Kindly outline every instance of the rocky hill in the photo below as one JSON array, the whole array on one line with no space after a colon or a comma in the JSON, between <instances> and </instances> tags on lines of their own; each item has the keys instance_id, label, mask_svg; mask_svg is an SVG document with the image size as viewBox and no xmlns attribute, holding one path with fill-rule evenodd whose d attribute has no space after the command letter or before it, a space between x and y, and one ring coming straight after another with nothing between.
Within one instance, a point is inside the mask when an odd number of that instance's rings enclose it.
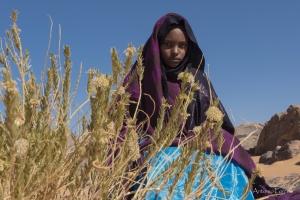
<instances>
[{"instance_id":1,"label":"rocky hill","mask_svg":"<svg viewBox=\"0 0 300 200\"><path fill-rule=\"evenodd\" d=\"M253 154L254 150L254 149L257 145L258 139L262 130L264 126L265 125L263 125L259 123L246 123L248 124L243 124L237 127L235 127L235 135L242 143L241 145L251 154Z\"/></svg>"},{"instance_id":2,"label":"rocky hill","mask_svg":"<svg viewBox=\"0 0 300 200\"><path fill-rule=\"evenodd\" d=\"M260 135L256 146L254 151L255 155L260 155L268 151L272 151L278 147L278 146L282 146L291 141L296 140L300 140L300 106L291 105L286 111L274 115L265 125Z\"/></svg>"}]
</instances>

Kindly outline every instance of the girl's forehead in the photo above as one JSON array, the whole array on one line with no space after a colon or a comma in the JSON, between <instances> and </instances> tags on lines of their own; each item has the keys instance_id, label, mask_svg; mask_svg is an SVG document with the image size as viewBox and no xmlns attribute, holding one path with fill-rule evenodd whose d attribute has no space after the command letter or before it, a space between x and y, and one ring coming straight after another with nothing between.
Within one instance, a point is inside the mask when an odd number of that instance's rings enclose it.
<instances>
[{"instance_id":1,"label":"girl's forehead","mask_svg":"<svg viewBox=\"0 0 300 200\"><path fill-rule=\"evenodd\" d=\"M173 28L175 29L171 29L167 35L166 34L165 41L166 39L169 40L180 40L184 41L188 40L188 38L184 31L182 29L178 28Z\"/></svg>"}]
</instances>

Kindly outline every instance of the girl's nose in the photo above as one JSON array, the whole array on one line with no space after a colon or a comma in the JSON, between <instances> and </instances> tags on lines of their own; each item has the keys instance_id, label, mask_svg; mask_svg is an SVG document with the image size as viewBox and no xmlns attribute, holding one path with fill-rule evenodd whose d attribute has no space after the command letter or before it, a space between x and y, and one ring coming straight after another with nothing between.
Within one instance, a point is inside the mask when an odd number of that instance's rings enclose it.
<instances>
[{"instance_id":1,"label":"girl's nose","mask_svg":"<svg viewBox=\"0 0 300 200\"><path fill-rule=\"evenodd\" d=\"M172 50L173 55L174 54L178 54L178 47L176 46L174 46Z\"/></svg>"}]
</instances>

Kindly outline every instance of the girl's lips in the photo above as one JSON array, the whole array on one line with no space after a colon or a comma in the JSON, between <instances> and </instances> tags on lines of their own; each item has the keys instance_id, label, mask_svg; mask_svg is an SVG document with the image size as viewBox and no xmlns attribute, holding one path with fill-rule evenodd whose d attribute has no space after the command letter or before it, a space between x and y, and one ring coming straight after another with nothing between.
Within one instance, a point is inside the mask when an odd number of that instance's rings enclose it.
<instances>
[{"instance_id":1,"label":"girl's lips","mask_svg":"<svg viewBox=\"0 0 300 200\"><path fill-rule=\"evenodd\" d=\"M180 64L180 60L175 59L171 59L169 62L170 67L176 67Z\"/></svg>"},{"instance_id":2,"label":"girl's lips","mask_svg":"<svg viewBox=\"0 0 300 200\"><path fill-rule=\"evenodd\" d=\"M179 63L180 61L180 59L170 59L171 62L175 63Z\"/></svg>"}]
</instances>

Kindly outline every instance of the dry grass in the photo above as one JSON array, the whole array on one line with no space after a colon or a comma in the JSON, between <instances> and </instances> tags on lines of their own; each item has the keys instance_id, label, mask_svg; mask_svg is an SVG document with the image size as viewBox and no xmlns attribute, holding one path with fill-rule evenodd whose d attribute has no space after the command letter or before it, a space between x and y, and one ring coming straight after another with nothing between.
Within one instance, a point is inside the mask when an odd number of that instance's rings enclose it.
<instances>
[{"instance_id":1,"label":"dry grass","mask_svg":"<svg viewBox=\"0 0 300 200\"><path fill-rule=\"evenodd\" d=\"M139 188L132 193L135 199L143 199L148 191L156 191L163 187L164 181L174 177L173 186L178 182L187 166L192 165L185 187L185 198L199 197L203 194L205 183L211 180L211 186L221 187L218 183L215 171L211 171L209 159L203 153L208 141L206 135L210 129L214 126L214 136L220 135L220 126L223 120L211 115L203 125L194 129L198 136L183 146L178 147L181 151L180 156L171 162L168 167L151 179L145 182L153 166L153 159L161 150L170 145L176 135L181 132L182 123L188 116L186 109L193 98L193 93L198 86L186 71L181 75L182 83L182 91L175 103L168 123L163 126L164 113L169 106L165 101L160 109L160 115L153 139L153 144L149 147L143 163L137 168L132 167L141 157L138 145L138 139L145 137L140 125L136 124L137 118L137 113L142 111L137 109L133 117L128 117L127 109L130 95L125 92L124 79L131 69L135 56L138 60L137 73L141 81L143 77L143 70L141 53L142 47L137 50L131 45L125 50L126 58L124 62L119 60L116 49L112 49L111 53L112 67L112 75L101 74L95 69L90 69L88 74L87 101L71 114L70 109L75 93L70 91L71 77L71 69L70 46L63 48L64 60L63 69L59 70L57 58L61 56L50 53L49 58L50 67L45 72L46 76L42 78L42 83L38 84L34 72L30 72L29 57L29 52L22 47L17 24L17 13L15 10L12 14L12 25L11 30L6 32L6 37L3 41L0 57L1 69L1 101L5 108L5 112L0 123L0 199L123 199L130 193L129 189L135 184L139 174L143 174ZM204 174L205 169L210 176L195 189L191 189L197 174ZM76 114L79 133L75 135L72 131L70 124ZM87 114L78 117L77 113L86 103L90 103ZM19 77L12 77L11 73L12 67L18 67ZM124 128L124 122L127 122L125 136L120 138L119 134ZM169 189L170 200L174 193L174 186ZM217 101L210 106L216 109ZM187 95L186 88L190 89ZM192 87L187 87L188 82ZM148 124L147 119L143 123Z\"/></svg>"}]
</instances>

